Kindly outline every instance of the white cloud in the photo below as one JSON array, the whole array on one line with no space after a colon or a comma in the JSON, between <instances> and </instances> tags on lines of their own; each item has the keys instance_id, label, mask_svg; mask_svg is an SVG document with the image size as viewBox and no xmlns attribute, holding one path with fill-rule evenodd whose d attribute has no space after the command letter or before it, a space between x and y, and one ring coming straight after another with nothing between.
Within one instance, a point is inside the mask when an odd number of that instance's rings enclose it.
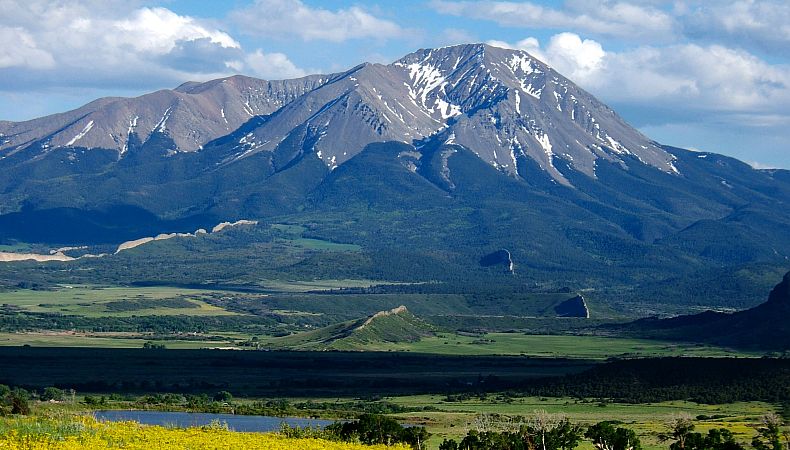
<instances>
[{"instance_id":1,"label":"white cloud","mask_svg":"<svg viewBox=\"0 0 790 450\"><path fill-rule=\"evenodd\" d=\"M588 77L596 77L602 68L606 54L599 42L589 39L581 39L578 35L568 32L564 32L552 36L546 48L541 48L539 41L532 36L512 44L502 41L488 41L488 44L504 48L511 48L525 51L551 66L556 70L575 82L583 84Z\"/></svg>"},{"instance_id":2,"label":"white cloud","mask_svg":"<svg viewBox=\"0 0 790 450\"><path fill-rule=\"evenodd\" d=\"M541 48L538 39L533 37L529 37L514 43L510 43L498 40L493 40L487 41L488 44L496 47L523 50L542 61L548 63L549 58L545 54Z\"/></svg>"},{"instance_id":3,"label":"white cloud","mask_svg":"<svg viewBox=\"0 0 790 450\"><path fill-rule=\"evenodd\" d=\"M774 169L781 168L777 166L772 164L766 164L756 161L745 161L746 163L750 165L755 169L762 170Z\"/></svg>"},{"instance_id":4,"label":"white cloud","mask_svg":"<svg viewBox=\"0 0 790 450\"><path fill-rule=\"evenodd\" d=\"M446 28L440 33L438 41L443 45L454 45L480 41L476 36L465 30L457 28Z\"/></svg>"},{"instance_id":5,"label":"white cloud","mask_svg":"<svg viewBox=\"0 0 790 450\"><path fill-rule=\"evenodd\" d=\"M590 39L582 39L574 33L565 32L553 36L550 40L549 44L546 50L548 57L557 68L565 73L572 79L584 80L588 77L597 73L602 67L606 53L603 49L600 43Z\"/></svg>"},{"instance_id":6,"label":"white cloud","mask_svg":"<svg viewBox=\"0 0 790 450\"><path fill-rule=\"evenodd\" d=\"M128 1L49 2L42 0L0 0L0 8L5 12L0 18L0 73L0 91L39 90L62 87L86 87L94 89L148 89L177 85L188 80L202 81L239 72L274 78L297 76L304 74L284 54L259 51L248 54L231 35L212 24L159 7L137 7L134 0Z\"/></svg>"},{"instance_id":7,"label":"white cloud","mask_svg":"<svg viewBox=\"0 0 790 450\"><path fill-rule=\"evenodd\" d=\"M705 41L716 40L734 45L787 55L787 48L790 43L790 5L787 1L753 0L738 0L736 1L711 1L700 3L679 3L675 11L683 25L683 31L689 37Z\"/></svg>"},{"instance_id":8,"label":"white cloud","mask_svg":"<svg viewBox=\"0 0 790 450\"><path fill-rule=\"evenodd\" d=\"M368 38L373 39L384 39L404 36L405 30L392 21L378 18L359 7L355 6L345 9L331 10L307 6L300 0L256 0L252 6L232 12L231 18L241 26L247 33L255 35L280 38L286 36L296 36L306 41L323 40L334 42L342 42L352 39Z\"/></svg>"},{"instance_id":9,"label":"white cloud","mask_svg":"<svg viewBox=\"0 0 790 450\"><path fill-rule=\"evenodd\" d=\"M54 66L54 60L51 54L43 50L39 49L32 35L25 30L19 27L4 27L0 26L0 40L3 44L0 47L0 68L10 67L47 68Z\"/></svg>"},{"instance_id":10,"label":"white cloud","mask_svg":"<svg viewBox=\"0 0 790 450\"><path fill-rule=\"evenodd\" d=\"M430 4L439 13L495 22L499 25L518 28L569 30L599 37L612 37L645 43L682 43L717 44L786 57L790 38L790 2L783 0L651 0L565 0L556 7L545 6L535 1L455 0L432 0Z\"/></svg>"},{"instance_id":11,"label":"white cloud","mask_svg":"<svg viewBox=\"0 0 790 450\"><path fill-rule=\"evenodd\" d=\"M434 0L430 3L436 11L445 14L493 21L503 26L529 28L572 29L607 36L625 37L631 39L666 39L675 27L675 20L670 14L649 5L639 5L622 1L600 0L596 2L584 1L568 1L559 9L545 7L532 2L496 1L460 1Z\"/></svg>"},{"instance_id":12,"label":"white cloud","mask_svg":"<svg viewBox=\"0 0 790 450\"><path fill-rule=\"evenodd\" d=\"M602 91L607 97L624 101L648 101L695 109L717 111L744 112L766 111L787 113L790 100L790 67L770 64L747 52L718 45L701 46L694 44L682 44L665 47L643 47L618 53L607 54L602 69L585 80L591 89Z\"/></svg>"},{"instance_id":13,"label":"white cloud","mask_svg":"<svg viewBox=\"0 0 790 450\"><path fill-rule=\"evenodd\" d=\"M197 23L195 19L185 16L181 16L165 8L142 8L133 12L132 17L128 19L112 21L107 25L108 31L116 31L104 37L106 41L114 46L129 46L137 51L158 54L165 54L172 51L178 41L193 41L199 39L208 39L211 43L224 48L241 48L240 44L227 34L221 31L209 29ZM79 20L87 23L87 18Z\"/></svg>"},{"instance_id":14,"label":"white cloud","mask_svg":"<svg viewBox=\"0 0 790 450\"><path fill-rule=\"evenodd\" d=\"M541 47L536 39L528 38L513 44L500 41L489 41L493 45L525 50L542 60L573 81L607 101L648 105L656 107L741 114L739 120L749 124L772 123L790 114L790 67L771 64L745 51L717 45L680 44L660 47L645 46L619 52L607 52L597 41L581 38L576 34L565 32L553 36L545 47Z\"/></svg>"},{"instance_id":15,"label":"white cloud","mask_svg":"<svg viewBox=\"0 0 790 450\"><path fill-rule=\"evenodd\" d=\"M299 68L290 61L285 54L279 53L264 53L259 48L258 50L246 56L243 67L247 68L251 71L251 75L257 76L266 79L284 79L301 77L307 75L305 71Z\"/></svg>"}]
</instances>

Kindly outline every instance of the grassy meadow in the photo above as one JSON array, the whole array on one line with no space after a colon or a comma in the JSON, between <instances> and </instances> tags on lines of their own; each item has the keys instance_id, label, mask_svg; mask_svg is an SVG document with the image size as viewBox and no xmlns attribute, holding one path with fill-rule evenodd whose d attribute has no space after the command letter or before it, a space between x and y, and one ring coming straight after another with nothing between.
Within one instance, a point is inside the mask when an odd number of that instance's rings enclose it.
<instances>
[{"instance_id":1,"label":"grassy meadow","mask_svg":"<svg viewBox=\"0 0 790 450\"><path fill-rule=\"evenodd\" d=\"M146 342L165 346L171 349L196 349L211 348L234 349L240 348L235 344L239 341L238 337L228 337L224 339L220 336L212 336L213 340L199 339L191 340L187 337L179 339L164 339L144 333L53 331L32 331L28 332L0 333L0 346L60 347L125 348L141 348Z\"/></svg>"},{"instance_id":2,"label":"grassy meadow","mask_svg":"<svg viewBox=\"0 0 790 450\"><path fill-rule=\"evenodd\" d=\"M641 404L606 403L591 399L585 400L566 398L511 397L500 395L490 395L484 398L469 398L450 402L447 395L419 395L388 398L386 400L401 406L412 407L434 407L439 411L422 411L415 413L401 413L394 415L402 420L425 426L433 434L430 443L435 449L444 438L460 439L471 429L475 429L476 416L487 415L495 421L497 415L510 417L523 416L527 418L539 411L566 417L572 422L587 425L607 420L623 422L624 426L637 432L645 450L666 449L668 444L660 442L658 434L666 430L666 424L672 419L681 415L701 419L695 420L696 431L706 432L712 428L725 428L733 432L739 441L748 442L754 434L754 426L763 415L777 411L775 405L759 402L747 402L717 405L707 405L681 401ZM592 443L584 441L579 449L589 450L593 449Z\"/></svg>"},{"instance_id":3,"label":"grassy meadow","mask_svg":"<svg viewBox=\"0 0 790 450\"><path fill-rule=\"evenodd\" d=\"M716 357L729 356L759 356L759 353L753 353L707 345L689 344L628 338L578 335L535 335L513 332L515 333L488 333L476 335L453 333L442 333L413 342L380 342L363 345L360 349L370 351L402 351L454 355L521 355L535 357L543 357L595 359L606 359L612 357L704 356Z\"/></svg>"},{"instance_id":4,"label":"grassy meadow","mask_svg":"<svg viewBox=\"0 0 790 450\"><path fill-rule=\"evenodd\" d=\"M106 317L151 316L189 315L194 316L210 316L233 315L234 313L206 303L208 297L222 295L219 291L170 287L126 287L87 285L61 285L51 290L41 290L21 289L0 293L0 304L6 307L14 307L25 312L52 313L90 317Z\"/></svg>"}]
</instances>

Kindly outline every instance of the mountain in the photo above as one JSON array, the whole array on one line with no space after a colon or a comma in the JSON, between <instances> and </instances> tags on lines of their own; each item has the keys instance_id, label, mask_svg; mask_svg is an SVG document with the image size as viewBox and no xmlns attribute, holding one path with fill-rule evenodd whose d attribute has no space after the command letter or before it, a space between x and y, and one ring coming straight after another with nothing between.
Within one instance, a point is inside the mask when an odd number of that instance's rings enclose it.
<instances>
[{"instance_id":1,"label":"mountain","mask_svg":"<svg viewBox=\"0 0 790 450\"><path fill-rule=\"evenodd\" d=\"M654 338L709 343L749 349L763 349L785 351L790 348L790 328L787 323L787 319L790 315L790 272L787 272L780 283L773 288L766 302L749 309L732 313L709 311L694 315L687 315L666 319L642 319L624 326L624 329L636 335Z\"/></svg>"},{"instance_id":2,"label":"mountain","mask_svg":"<svg viewBox=\"0 0 790 450\"><path fill-rule=\"evenodd\" d=\"M319 349L324 350L331 349L340 350L361 349L365 346L381 343L394 343L413 342L434 334L434 327L416 317L403 306L389 310L378 312L366 318L344 322L315 330L279 338L273 345L277 347L293 349Z\"/></svg>"},{"instance_id":3,"label":"mountain","mask_svg":"<svg viewBox=\"0 0 790 450\"><path fill-rule=\"evenodd\" d=\"M285 81L267 81L241 76L235 76L203 83L187 82L173 90L162 90L135 98L103 98L72 111L23 122L0 122L0 153L6 158L26 149L26 157L39 158L58 148L101 148L116 150L121 158L135 142L147 142L159 134L167 135L173 142L172 152L199 150L207 142L230 133L254 116L269 114L311 90L329 81L329 77L320 75Z\"/></svg>"},{"instance_id":4,"label":"mountain","mask_svg":"<svg viewBox=\"0 0 790 450\"><path fill-rule=\"evenodd\" d=\"M630 126L610 108L542 62L522 51L473 44L417 51L389 64L362 64L344 72L283 81L264 81L239 76L202 83L192 83L131 99L100 99L77 110L20 123L0 122L0 241L72 246L120 242L163 233L189 232L225 221L258 219L263 227L276 223L303 227L307 238L356 245L363 250L349 255L305 254L305 264L289 267L307 277L330 276L320 271L329 266L350 276L371 279L465 283L481 288L493 276L504 286L570 287L574 292L593 288L592 304L603 301L633 315L657 312L656 305L681 304L685 307L752 307L773 275L785 270L790 253L790 172L783 170L757 170L735 158L659 145ZM479 264L482 258L502 248L509 252L509 270ZM700 299L699 284L716 287ZM254 252L255 242L246 242L241 251ZM109 260L83 264L113 264Z\"/></svg>"},{"instance_id":5,"label":"mountain","mask_svg":"<svg viewBox=\"0 0 790 450\"><path fill-rule=\"evenodd\" d=\"M364 64L336 77L293 102L239 140L234 157L238 159L257 152L288 151L283 164L289 164L296 155L313 152L331 169L347 161L372 142L395 141L424 145L428 141L455 143L473 150L481 159L506 173L518 175L520 158L532 159L557 182L570 186L569 181L555 165L555 157L590 177L595 177L595 162L598 158L624 165L623 156L627 155L664 171L675 172L673 156L629 126L610 109L549 67L525 53L480 44L418 51L388 65Z\"/></svg>"}]
</instances>

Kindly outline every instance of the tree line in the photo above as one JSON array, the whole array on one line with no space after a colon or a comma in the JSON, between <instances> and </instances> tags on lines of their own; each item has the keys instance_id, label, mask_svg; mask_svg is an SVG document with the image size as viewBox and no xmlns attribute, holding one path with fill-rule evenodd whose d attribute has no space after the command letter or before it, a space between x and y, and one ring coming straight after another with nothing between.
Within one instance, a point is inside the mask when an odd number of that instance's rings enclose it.
<instances>
[{"instance_id":1,"label":"tree line","mask_svg":"<svg viewBox=\"0 0 790 450\"><path fill-rule=\"evenodd\" d=\"M574 450L586 438L597 450L642 450L641 440L633 430L619 426L620 422L612 421L603 421L587 427L572 423L566 418L537 411L534 416L528 419L517 417L494 425L490 416L478 416L473 427L460 441L446 439L439 445L439 450ZM785 450L790 448L790 432L783 428L785 424L779 416L770 414L763 417L755 427L756 433L749 446L737 441L732 433L725 428L711 429L706 433L695 432L695 423L688 417L678 416L666 424L666 430L658 435L660 441L669 443L669 450L746 450L750 448L757 450Z\"/></svg>"}]
</instances>

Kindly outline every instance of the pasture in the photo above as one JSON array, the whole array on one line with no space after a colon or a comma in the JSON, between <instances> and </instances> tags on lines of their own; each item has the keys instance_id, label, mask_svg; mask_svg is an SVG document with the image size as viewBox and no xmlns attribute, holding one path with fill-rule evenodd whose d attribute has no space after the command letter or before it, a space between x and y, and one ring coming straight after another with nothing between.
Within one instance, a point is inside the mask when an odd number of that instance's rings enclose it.
<instances>
[{"instance_id":1,"label":"pasture","mask_svg":"<svg viewBox=\"0 0 790 450\"><path fill-rule=\"evenodd\" d=\"M425 426L434 435L429 444L436 448L444 438L460 439L469 429L475 429L476 418L483 414L490 421L503 420L494 416L499 415L508 417L523 416L527 419L538 411L565 417L575 423L589 425L606 420L623 422L625 426L637 432L645 450L666 449L669 445L659 441L657 434L666 430L666 424L673 418L682 415L700 419L694 421L698 431L705 432L712 428L727 428L735 434L736 438L744 442L750 441L754 433L753 425L759 422L761 416L776 411L776 406L762 402L739 402L728 404L709 405L683 401L638 404L606 403L592 399L521 397L511 397L500 395L489 395L482 398L474 397L457 401L449 401L445 395L418 395L385 398L385 400L404 407L437 409L439 411L422 411L414 413L401 413L394 415L401 420ZM591 442L583 442L578 449L587 450L593 449Z\"/></svg>"},{"instance_id":2,"label":"pasture","mask_svg":"<svg viewBox=\"0 0 790 450\"><path fill-rule=\"evenodd\" d=\"M579 335L536 335L520 333L491 333L476 335L470 335L454 333L440 333L435 336L423 338L419 341L394 343L382 342L372 343L361 346L359 350L376 351L401 351L453 355L521 355L533 357L553 357L595 359L604 359L616 356L621 357L697 356L713 357L734 356L759 356L760 354L706 345L626 338Z\"/></svg>"},{"instance_id":3,"label":"pasture","mask_svg":"<svg viewBox=\"0 0 790 450\"><path fill-rule=\"evenodd\" d=\"M206 303L207 298L222 295L220 291L166 287L125 287L90 285L60 285L53 289L43 290L20 289L0 293L0 306L19 308L22 312L55 313L88 317L121 317L153 315L165 316L174 315L207 316L234 315L234 313Z\"/></svg>"}]
</instances>

